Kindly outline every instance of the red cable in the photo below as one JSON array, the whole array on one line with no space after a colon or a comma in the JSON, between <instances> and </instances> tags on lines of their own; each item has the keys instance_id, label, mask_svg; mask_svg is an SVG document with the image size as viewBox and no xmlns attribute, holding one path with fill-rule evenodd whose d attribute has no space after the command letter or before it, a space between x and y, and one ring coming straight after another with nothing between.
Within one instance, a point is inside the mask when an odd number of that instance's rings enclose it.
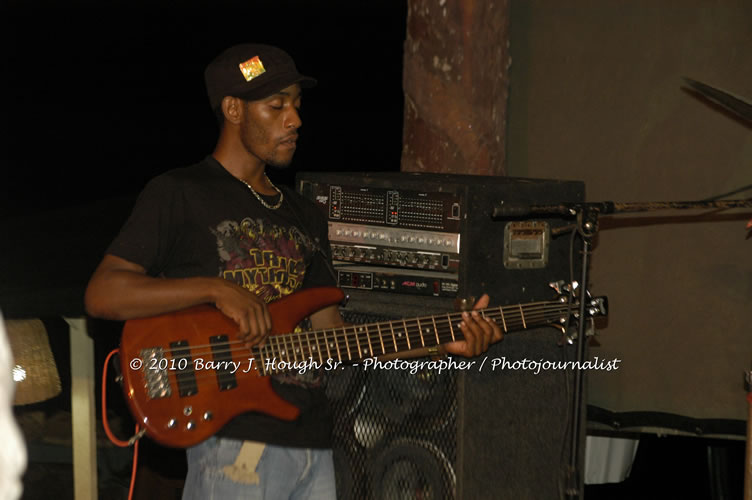
<instances>
[{"instance_id":1,"label":"red cable","mask_svg":"<svg viewBox=\"0 0 752 500\"><path fill-rule=\"evenodd\" d=\"M104 363L102 381L102 421L105 432L110 441L117 446L122 447L127 447L131 445L130 441L123 441L114 436L109 426L106 411L106 391L107 373L109 362L112 356L120 350L116 349L109 353ZM132 499L134 488L137 468L138 450L138 438L133 444L134 449L133 454L133 461L131 478L129 490L128 500ZM139 427L136 423L135 430L135 435L139 433Z\"/></svg>"}]
</instances>

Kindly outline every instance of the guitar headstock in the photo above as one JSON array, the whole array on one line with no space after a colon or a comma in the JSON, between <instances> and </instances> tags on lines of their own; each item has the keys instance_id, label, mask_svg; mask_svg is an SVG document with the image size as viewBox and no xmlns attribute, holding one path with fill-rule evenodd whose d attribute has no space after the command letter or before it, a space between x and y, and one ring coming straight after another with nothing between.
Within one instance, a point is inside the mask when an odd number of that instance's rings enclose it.
<instances>
[{"instance_id":1,"label":"guitar headstock","mask_svg":"<svg viewBox=\"0 0 752 500\"><path fill-rule=\"evenodd\" d=\"M575 281L570 283L561 280L549 283L549 286L554 289L560 302L565 303L570 303L571 310L570 317L571 322L565 322L569 329L568 333L564 325L561 326L562 332L562 345L564 342L572 344L577 335L577 328L572 328L580 319L580 293L577 291L579 287L579 283ZM585 294L587 301L584 308L585 319L588 323L586 326L586 336L590 336L595 334L594 318L600 316L607 317L608 309L608 300L606 296L593 297L586 289Z\"/></svg>"},{"instance_id":2,"label":"guitar headstock","mask_svg":"<svg viewBox=\"0 0 752 500\"><path fill-rule=\"evenodd\" d=\"M579 294L574 293L579 287L579 283L575 281L568 283L563 280L554 282L550 282L549 286L556 291L558 297L561 302L567 302L571 296L573 304L579 305ZM585 308L586 316L589 318L600 316L607 316L608 300L606 296L592 297L589 291L586 291L587 301Z\"/></svg>"}]
</instances>

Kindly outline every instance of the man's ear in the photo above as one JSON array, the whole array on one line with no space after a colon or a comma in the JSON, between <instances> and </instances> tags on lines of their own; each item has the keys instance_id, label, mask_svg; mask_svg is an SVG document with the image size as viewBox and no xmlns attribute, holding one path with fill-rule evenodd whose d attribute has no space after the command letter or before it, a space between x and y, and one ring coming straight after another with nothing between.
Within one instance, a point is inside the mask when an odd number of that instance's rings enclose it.
<instances>
[{"instance_id":1,"label":"man's ear","mask_svg":"<svg viewBox=\"0 0 752 500\"><path fill-rule=\"evenodd\" d=\"M225 119L225 121L233 124L237 124L241 122L243 111L242 100L236 97L229 96L225 96L221 102L221 106Z\"/></svg>"}]
</instances>

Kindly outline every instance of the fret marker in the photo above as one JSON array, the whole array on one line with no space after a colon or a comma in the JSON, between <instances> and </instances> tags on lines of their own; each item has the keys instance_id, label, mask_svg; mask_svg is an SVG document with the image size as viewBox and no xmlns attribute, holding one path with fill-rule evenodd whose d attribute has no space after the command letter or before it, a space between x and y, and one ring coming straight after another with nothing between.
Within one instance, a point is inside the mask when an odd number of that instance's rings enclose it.
<instances>
[{"instance_id":1,"label":"fret marker","mask_svg":"<svg viewBox=\"0 0 752 500\"><path fill-rule=\"evenodd\" d=\"M523 328L527 328L526 324L522 307L522 304L519 304L519 306L521 317L523 324Z\"/></svg>"},{"instance_id":2,"label":"fret marker","mask_svg":"<svg viewBox=\"0 0 752 500\"><path fill-rule=\"evenodd\" d=\"M366 350L366 354L367 356L371 356L373 351L373 347L371 341L371 336L368 330L367 326L364 328L368 345L368 346Z\"/></svg>"},{"instance_id":3,"label":"fret marker","mask_svg":"<svg viewBox=\"0 0 752 500\"><path fill-rule=\"evenodd\" d=\"M349 344L349 340L347 337L347 331L345 327L343 327L343 334L345 342L345 346L347 351L348 360L352 360L352 357ZM355 332L353 329L353 333ZM357 336L356 339L357 341Z\"/></svg>"},{"instance_id":4,"label":"fret marker","mask_svg":"<svg viewBox=\"0 0 752 500\"><path fill-rule=\"evenodd\" d=\"M435 319L435 317L431 317L433 325L433 330L435 334L437 344L440 344L439 334Z\"/></svg>"},{"instance_id":5,"label":"fret marker","mask_svg":"<svg viewBox=\"0 0 752 500\"><path fill-rule=\"evenodd\" d=\"M407 326L405 321L403 318L402 322L406 336L407 346L408 346L408 350L410 350L412 349L409 335Z\"/></svg>"},{"instance_id":6,"label":"fret marker","mask_svg":"<svg viewBox=\"0 0 752 500\"><path fill-rule=\"evenodd\" d=\"M382 354L385 353L385 348L382 333L379 324L376 324L377 330L379 335L379 339L380 341Z\"/></svg>"}]
</instances>

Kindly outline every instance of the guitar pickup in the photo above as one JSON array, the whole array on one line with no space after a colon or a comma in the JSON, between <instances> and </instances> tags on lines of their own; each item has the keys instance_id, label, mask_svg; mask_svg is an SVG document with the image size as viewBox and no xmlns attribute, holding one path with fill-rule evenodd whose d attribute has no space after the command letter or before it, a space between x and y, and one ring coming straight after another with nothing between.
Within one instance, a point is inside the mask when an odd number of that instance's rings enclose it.
<instances>
[{"instance_id":1,"label":"guitar pickup","mask_svg":"<svg viewBox=\"0 0 752 500\"><path fill-rule=\"evenodd\" d=\"M176 377L178 388L179 397L187 397L197 394L198 390L193 363L190 353L190 349L187 341L182 340L175 342L171 342L170 346L173 357L173 361L172 365L177 366ZM186 362L181 361L186 359Z\"/></svg>"},{"instance_id":2,"label":"guitar pickup","mask_svg":"<svg viewBox=\"0 0 752 500\"><path fill-rule=\"evenodd\" d=\"M230 338L226 335L219 335L210 337L210 344L216 368L215 373L218 385L220 391L230 390L237 387L237 381L232 369L232 353L228 342Z\"/></svg>"}]
</instances>

